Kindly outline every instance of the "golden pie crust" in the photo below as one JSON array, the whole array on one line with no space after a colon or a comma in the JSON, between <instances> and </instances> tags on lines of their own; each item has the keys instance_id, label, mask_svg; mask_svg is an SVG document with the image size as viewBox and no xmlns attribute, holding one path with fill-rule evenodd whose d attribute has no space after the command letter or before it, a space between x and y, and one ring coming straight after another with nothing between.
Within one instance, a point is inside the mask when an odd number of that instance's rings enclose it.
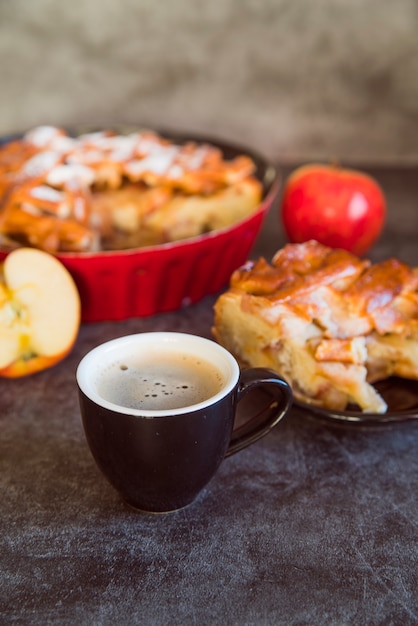
<instances>
[{"instance_id":1,"label":"golden pie crust","mask_svg":"<svg viewBox=\"0 0 418 626\"><path fill-rule=\"evenodd\" d=\"M185 239L231 225L251 214L259 205L262 198L262 185L255 175L255 164L249 156L241 155L227 161L219 148L209 144L190 142L178 145L149 130L123 135L110 130L73 136L54 126L42 126L30 130L22 138L0 146L0 245L8 247L28 245L52 252L86 252L147 246Z\"/></svg>"}]
</instances>

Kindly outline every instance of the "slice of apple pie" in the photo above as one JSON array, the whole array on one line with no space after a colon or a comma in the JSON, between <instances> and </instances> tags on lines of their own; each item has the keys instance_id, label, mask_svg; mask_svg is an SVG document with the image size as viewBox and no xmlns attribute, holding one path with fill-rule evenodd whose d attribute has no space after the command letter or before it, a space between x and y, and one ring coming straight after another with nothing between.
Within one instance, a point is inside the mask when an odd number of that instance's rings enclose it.
<instances>
[{"instance_id":1,"label":"slice of apple pie","mask_svg":"<svg viewBox=\"0 0 418 626\"><path fill-rule=\"evenodd\" d=\"M375 264L344 251L325 247L314 240L300 244L289 244L275 254L271 263L262 258L256 261L249 261L232 275L229 289L216 300L213 332L216 339L234 354L243 366L268 366L277 371L291 384L295 397L302 401L329 409L344 410L349 405L356 405L364 412L385 413L388 406L371 384L391 376L418 379L418 271L394 258Z\"/></svg>"}]
</instances>

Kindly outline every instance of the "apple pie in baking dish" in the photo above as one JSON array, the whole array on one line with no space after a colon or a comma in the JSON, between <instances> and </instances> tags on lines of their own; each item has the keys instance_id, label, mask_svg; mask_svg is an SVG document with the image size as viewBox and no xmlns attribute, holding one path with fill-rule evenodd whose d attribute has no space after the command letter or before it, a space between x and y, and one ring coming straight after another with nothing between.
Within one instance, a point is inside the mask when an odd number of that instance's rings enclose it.
<instances>
[{"instance_id":1,"label":"apple pie in baking dish","mask_svg":"<svg viewBox=\"0 0 418 626\"><path fill-rule=\"evenodd\" d=\"M249 156L241 155L227 161L220 148L204 143L189 142L178 144L151 131L144 131L123 135L110 130L71 136L62 129L51 126L33 128L21 138L0 146L0 244L9 247L20 245L32 246L51 252L83 252L141 247L185 239L228 226L248 216L259 206L262 195L262 184L254 175L255 165Z\"/></svg>"},{"instance_id":2,"label":"apple pie in baking dish","mask_svg":"<svg viewBox=\"0 0 418 626\"><path fill-rule=\"evenodd\" d=\"M269 264L264 258L248 262L232 275L229 289L218 298L215 304L214 337L234 354L243 365L269 367L277 371L291 384L295 397L301 401L328 409L344 410L351 404L368 413L385 413L388 407L371 383L393 376L418 380L418 270L394 258L374 264L342 250L328 248L314 241L299 244L289 244L277 252Z\"/></svg>"}]
</instances>

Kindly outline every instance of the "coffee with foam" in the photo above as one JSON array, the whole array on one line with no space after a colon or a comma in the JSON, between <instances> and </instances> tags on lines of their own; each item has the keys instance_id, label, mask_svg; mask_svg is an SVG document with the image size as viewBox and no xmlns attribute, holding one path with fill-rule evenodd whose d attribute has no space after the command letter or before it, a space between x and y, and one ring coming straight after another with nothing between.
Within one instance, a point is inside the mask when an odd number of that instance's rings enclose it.
<instances>
[{"instance_id":1,"label":"coffee with foam","mask_svg":"<svg viewBox=\"0 0 418 626\"><path fill-rule=\"evenodd\" d=\"M132 356L113 363L103 371L98 386L98 393L104 399L114 404L128 408L148 410L170 410L198 404L207 400L221 391L225 384L225 379L221 371L212 363L197 355L179 352L166 352L156 353Z\"/></svg>"}]
</instances>

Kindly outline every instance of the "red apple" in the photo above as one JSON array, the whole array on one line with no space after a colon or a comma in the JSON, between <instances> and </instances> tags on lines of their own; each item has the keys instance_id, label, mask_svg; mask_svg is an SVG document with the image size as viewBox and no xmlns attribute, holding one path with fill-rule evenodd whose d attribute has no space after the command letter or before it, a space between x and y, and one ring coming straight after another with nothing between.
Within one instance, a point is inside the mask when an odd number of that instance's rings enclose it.
<instances>
[{"instance_id":1,"label":"red apple","mask_svg":"<svg viewBox=\"0 0 418 626\"><path fill-rule=\"evenodd\" d=\"M0 376L10 378L22 377L48 368L62 360L70 351L76 339L80 323L80 298L72 277L63 265L53 256L40 250L28 248L19 248L9 254L0 268Z\"/></svg>"},{"instance_id":2,"label":"red apple","mask_svg":"<svg viewBox=\"0 0 418 626\"><path fill-rule=\"evenodd\" d=\"M298 168L288 178L285 185L281 206L281 215L286 233L291 242L299 243L313 239L329 247L345 249L359 256L364 255L378 238L384 225L386 213L386 201L382 190L376 181L370 176L357 170L344 168L337 166L312 163Z\"/></svg>"}]
</instances>

